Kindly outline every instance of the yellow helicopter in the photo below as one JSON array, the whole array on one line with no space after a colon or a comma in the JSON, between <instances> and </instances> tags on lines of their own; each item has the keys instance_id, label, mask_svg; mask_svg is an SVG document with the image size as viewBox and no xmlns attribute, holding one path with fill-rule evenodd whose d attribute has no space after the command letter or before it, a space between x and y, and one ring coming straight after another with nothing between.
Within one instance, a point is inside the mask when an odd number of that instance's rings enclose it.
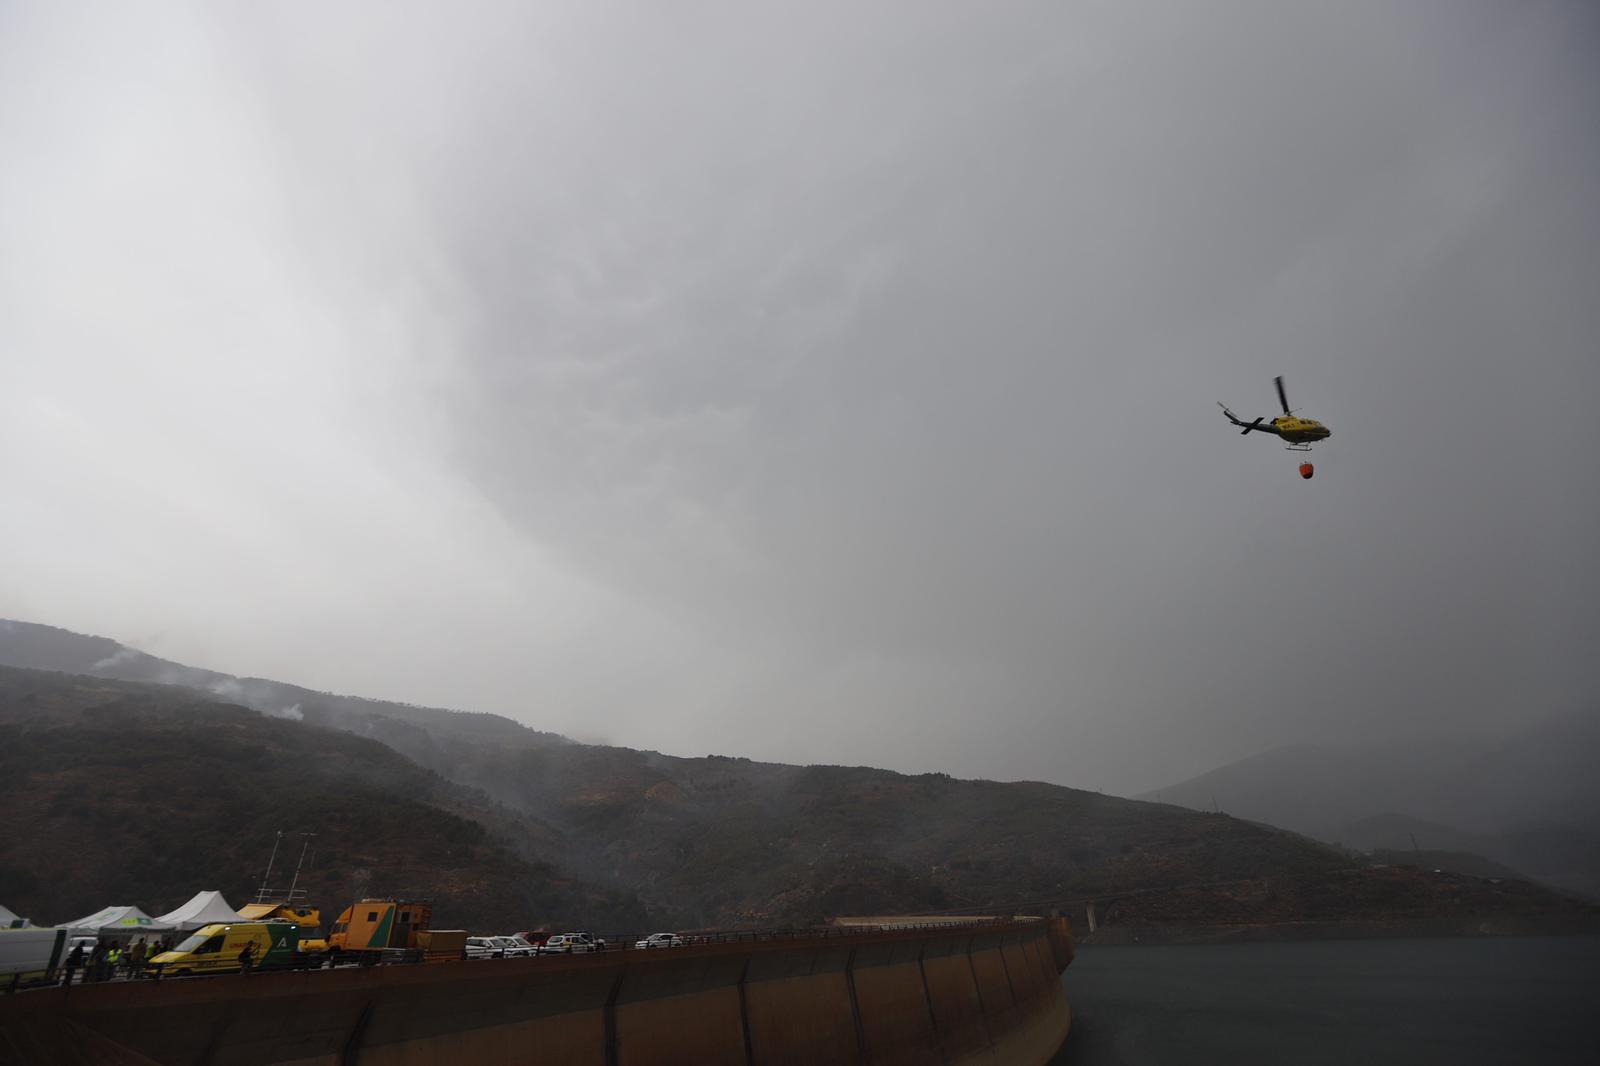
<instances>
[{"instance_id":1,"label":"yellow helicopter","mask_svg":"<svg viewBox=\"0 0 1600 1066\"><path fill-rule=\"evenodd\" d=\"M1313 443L1326 439L1331 436L1331 431L1320 422L1295 415L1288 405L1282 377L1278 375L1274 381L1284 414L1265 424L1265 415L1247 423L1238 418L1223 404L1219 403L1230 422L1243 428L1241 436L1253 431L1276 434L1284 440L1290 450L1309 451ZM1300 467L1302 477L1309 479L1314 471L1311 463L1307 462Z\"/></svg>"}]
</instances>

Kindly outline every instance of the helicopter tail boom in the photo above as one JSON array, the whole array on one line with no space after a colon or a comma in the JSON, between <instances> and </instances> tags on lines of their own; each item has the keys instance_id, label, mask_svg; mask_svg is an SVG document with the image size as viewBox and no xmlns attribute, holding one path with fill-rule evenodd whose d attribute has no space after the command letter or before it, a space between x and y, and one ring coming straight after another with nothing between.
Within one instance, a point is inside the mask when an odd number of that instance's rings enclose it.
<instances>
[{"instance_id":1,"label":"helicopter tail boom","mask_svg":"<svg viewBox=\"0 0 1600 1066\"><path fill-rule=\"evenodd\" d=\"M1243 427L1241 435L1247 435L1250 431L1255 430L1259 432L1272 433L1277 432L1273 427L1263 427L1264 417L1259 417L1250 422L1242 421L1229 409L1219 401L1219 405L1230 422L1237 426Z\"/></svg>"}]
</instances>

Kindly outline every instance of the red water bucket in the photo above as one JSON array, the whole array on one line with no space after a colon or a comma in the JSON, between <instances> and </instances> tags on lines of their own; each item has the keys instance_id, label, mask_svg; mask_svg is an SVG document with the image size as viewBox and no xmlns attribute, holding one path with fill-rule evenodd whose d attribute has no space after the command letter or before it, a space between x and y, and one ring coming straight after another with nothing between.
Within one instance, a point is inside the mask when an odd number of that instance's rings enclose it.
<instances>
[{"instance_id":1,"label":"red water bucket","mask_svg":"<svg viewBox=\"0 0 1600 1066\"><path fill-rule=\"evenodd\" d=\"M1313 477L1314 473L1314 469L1313 464L1309 462L1304 462L1299 467L1299 473L1303 479L1309 479Z\"/></svg>"}]
</instances>

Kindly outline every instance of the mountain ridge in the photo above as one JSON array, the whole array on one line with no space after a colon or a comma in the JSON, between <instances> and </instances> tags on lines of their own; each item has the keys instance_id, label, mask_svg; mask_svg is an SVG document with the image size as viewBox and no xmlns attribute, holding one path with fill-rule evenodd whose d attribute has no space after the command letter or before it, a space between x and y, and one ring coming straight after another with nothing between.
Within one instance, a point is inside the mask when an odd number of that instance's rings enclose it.
<instances>
[{"instance_id":1,"label":"mountain ridge","mask_svg":"<svg viewBox=\"0 0 1600 1066\"><path fill-rule=\"evenodd\" d=\"M159 686L0 666L0 897L42 921L68 921L112 902L135 902L157 915L201 888L218 888L237 905L253 896L277 830L313 832L317 858L298 875L312 902L335 912L366 893L411 894L422 888L437 900L440 920L486 928L539 920L568 921L604 916L642 927L648 917L637 901L577 881L530 852L559 847L563 836L530 818L499 809L483 796L417 765L381 743ZM426 886L416 885L418 866L426 867Z\"/></svg>"},{"instance_id":2,"label":"mountain ridge","mask_svg":"<svg viewBox=\"0 0 1600 1066\"><path fill-rule=\"evenodd\" d=\"M1015 907L1128 893L1168 892L1250 878L1267 889L1214 911L1236 916L1284 899L1326 900L1328 895L1291 891L1292 886L1348 875L1350 899L1370 880L1360 863L1333 847L1272 826L1039 782L960 781L942 773L908 775L874 768L760 763L734 756L681 757L625 748L581 744L501 718L321 694L271 681L235 679L239 699L251 698L289 725L355 733L550 830L562 874L609 891L634 894L656 921L680 927L808 924L836 914L949 911L1012 912ZM0 663L34 656L108 673L157 671L214 697L230 678L135 654L119 656L114 643L17 621L0 627ZM1412 910L1431 897L1433 885L1412 886ZM1186 912L1209 913L1203 889ZM1477 901L1489 909L1500 905L1491 892Z\"/></svg>"},{"instance_id":3,"label":"mountain ridge","mask_svg":"<svg viewBox=\"0 0 1600 1066\"><path fill-rule=\"evenodd\" d=\"M1365 850L1402 851L1413 848L1412 835L1433 850L1472 852L1560 888L1600 898L1600 738L1600 711L1579 710L1544 717L1504 736L1431 742L1283 746L1226 764L1186 780L1134 797L1199 809L1219 808L1242 817L1270 822L1319 839Z\"/></svg>"}]
</instances>

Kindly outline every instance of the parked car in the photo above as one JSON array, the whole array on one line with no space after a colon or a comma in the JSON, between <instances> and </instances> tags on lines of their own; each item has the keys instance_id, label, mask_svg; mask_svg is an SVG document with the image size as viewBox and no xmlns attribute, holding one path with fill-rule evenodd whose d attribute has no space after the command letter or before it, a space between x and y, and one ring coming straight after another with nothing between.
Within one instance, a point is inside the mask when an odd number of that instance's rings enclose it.
<instances>
[{"instance_id":1,"label":"parked car","mask_svg":"<svg viewBox=\"0 0 1600 1066\"><path fill-rule=\"evenodd\" d=\"M592 952L598 950L592 940L577 934L557 934L549 937L539 948L539 954L564 954Z\"/></svg>"},{"instance_id":2,"label":"parked car","mask_svg":"<svg viewBox=\"0 0 1600 1066\"><path fill-rule=\"evenodd\" d=\"M652 934L634 944L635 949L648 949L669 948L686 946L686 941L677 934L668 932Z\"/></svg>"},{"instance_id":3,"label":"parked car","mask_svg":"<svg viewBox=\"0 0 1600 1066\"><path fill-rule=\"evenodd\" d=\"M607 946L607 942L603 939L596 937L592 934L586 931L577 931L576 932L565 934L570 937L576 937L580 938L593 946L593 950L600 951L606 950Z\"/></svg>"},{"instance_id":4,"label":"parked car","mask_svg":"<svg viewBox=\"0 0 1600 1066\"><path fill-rule=\"evenodd\" d=\"M534 954L531 946L513 936L497 936L488 938L501 948L502 956L508 958L528 956Z\"/></svg>"},{"instance_id":5,"label":"parked car","mask_svg":"<svg viewBox=\"0 0 1600 1066\"><path fill-rule=\"evenodd\" d=\"M499 958L504 957L504 948L495 942L495 938L489 937L476 936L467 938L465 946L466 958L471 959Z\"/></svg>"}]
</instances>

